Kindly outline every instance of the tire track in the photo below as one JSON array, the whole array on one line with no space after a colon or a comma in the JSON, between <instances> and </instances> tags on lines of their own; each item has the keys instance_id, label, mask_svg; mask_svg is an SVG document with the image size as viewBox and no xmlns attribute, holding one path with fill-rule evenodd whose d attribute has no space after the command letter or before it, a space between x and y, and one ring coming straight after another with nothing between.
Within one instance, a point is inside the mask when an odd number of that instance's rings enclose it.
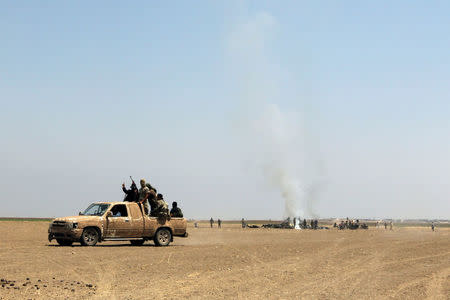
<instances>
[{"instance_id":1,"label":"tire track","mask_svg":"<svg viewBox=\"0 0 450 300\"><path fill-rule=\"evenodd\" d=\"M450 299L450 295L446 293L445 289L445 284L447 284L447 289L450 284L449 280L448 279L450 275L450 267L445 269L438 272L434 273L431 279L429 279L429 283L427 287L427 299Z\"/></svg>"}]
</instances>

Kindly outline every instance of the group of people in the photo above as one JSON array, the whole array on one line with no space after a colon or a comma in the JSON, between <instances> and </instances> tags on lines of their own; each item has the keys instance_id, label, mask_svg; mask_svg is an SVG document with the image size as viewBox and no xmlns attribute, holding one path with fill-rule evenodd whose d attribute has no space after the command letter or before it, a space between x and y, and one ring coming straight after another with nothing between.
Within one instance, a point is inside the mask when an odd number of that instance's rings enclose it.
<instances>
[{"instance_id":1,"label":"group of people","mask_svg":"<svg viewBox=\"0 0 450 300\"><path fill-rule=\"evenodd\" d=\"M146 183L145 179L140 179L140 186L139 190L133 180L130 189L126 189L124 182L122 185L122 189L125 194L124 201L141 203L143 205L145 214L154 217L183 217L183 214L180 208L178 207L177 202L172 202L172 208L169 212L168 206L162 194L158 193L156 189L150 183Z\"/></svg>"},{"instance_id":2,"label":"group of people","mask_svg":"<svg viewBox=\"0 0 450 300\"><path fill-rule=\"evenodd\" d=\"M220 220L222 219L219 219L217 220L218 228L221 228L222 221ZM214 222L214 220L211 216L210 223L210 227L213 228Z\"/></svg>"},{"instance_id":3,"label":"group of people","mask_svg":"<svg viewBox=\"0 0 450 300\"><path fill-rule=\"evenodd\" d=\"M355 220L349 220L349 218L347 218L345 222L343 220L338 224L335 222L333 226L335 228L337 228L341 230L346 229L357 229L359 228L364 229L368 229L368 225L365 223L360 223L359 219Z\"/></svg>"},{"instance_id":4,"label":"group of people","mask_svg":"<svg viewBox=\"0 0 450 300\"><path fill-rule=\"evenodd\" d=\"M386 230L389 225L390 230L393 230L393 223L391 220L389 223L385 221L384 222L384 227ZM381 221L377 221L376 224L376 228L379 228L379 225L380 227L382 222Z\"/></svg>"}]
</instances>

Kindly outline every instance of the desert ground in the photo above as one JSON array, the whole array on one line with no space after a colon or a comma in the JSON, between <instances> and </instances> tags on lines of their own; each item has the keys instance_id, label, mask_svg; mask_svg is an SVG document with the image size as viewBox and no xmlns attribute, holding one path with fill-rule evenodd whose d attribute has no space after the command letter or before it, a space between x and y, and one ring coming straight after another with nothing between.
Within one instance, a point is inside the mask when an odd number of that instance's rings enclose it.
<instances>
[{"instance_id":1,"label":"desert ground","mask_svg":"<svg viewBox=\"0 0 450 300\"><path fill-rule=\"evenodd\" d=\"M323 230L244 229L237 224L224 224L221 229L211 228L204 222L198 229L189 224L189 238L176 238L169 247L155 247L151 241L140 247L134 247L125 242L106 242L93 247L61 247L47 241L48 222L14 221L0 221L0 299L118 299L183 298L318 299L450 299L450 228L439 228L434 232L425 227L394 227L393 231L373 228L355 231Z\"/></svg>"}]
</instances>

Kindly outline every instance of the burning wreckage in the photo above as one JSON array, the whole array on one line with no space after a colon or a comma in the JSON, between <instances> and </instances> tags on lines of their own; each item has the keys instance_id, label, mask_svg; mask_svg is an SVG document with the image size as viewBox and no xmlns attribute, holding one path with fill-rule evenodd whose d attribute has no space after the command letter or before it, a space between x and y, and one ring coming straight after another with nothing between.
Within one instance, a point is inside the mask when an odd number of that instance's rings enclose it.
<instances>
[{"instance_id":1,"label":"burning wreckage","mask_svg":"<svg viewBox=\"0 0 450 300\"><path fill-rule=\"evenodd\" d=\"M242 219L242 228L265 228L288 229L312 229L316 230L321 229L331 229L326 226L318 226L318 220L312 220L308 223L305 218L302 222L299 218L294 218L292 223L290 218L287 218L286 220L280 223L275 223L263 224L262 226L247 224ZM346 229L354 230L359 229L368 229L368 225L365 223L360 223L358 219L357 221L347 219L346 223L343 220L340 224L334 223L333 227L341 230Z\"/></svg>"},{"instance_id":2,"label":"burning wreckage","mask_svg":"<svg viewBox=\"0 0 450 300\"><path fill-rule=\"evenodd\" d=\"M292 223L291 218L287 218L286 220L280 223L275 223L263 224L261 227L263 228L267 228L288 229L329 229L329 227L323 226L318 226L318 220L311 220L310 224L308 224L304 218L303 222L298 218L294 218ZM245 228L245 227L250 228L261 228L257 225L253 225L247 224L244 222L242 222L242 227Z\"/></svg>"}]
</instances>

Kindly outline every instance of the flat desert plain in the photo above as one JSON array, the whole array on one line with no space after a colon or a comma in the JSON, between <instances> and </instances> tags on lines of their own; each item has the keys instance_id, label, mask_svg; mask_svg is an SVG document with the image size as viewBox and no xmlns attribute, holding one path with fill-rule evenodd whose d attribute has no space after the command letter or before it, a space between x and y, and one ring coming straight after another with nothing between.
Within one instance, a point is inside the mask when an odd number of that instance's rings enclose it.
<instances>
[{"instance_id":1,"label":"flat desert plain","mask_svg":"<svg viewBox=\"0 0 450 300\"><path fill-rule=\"evenodd\" d=\"M29 222L1 221L0 226L0 277L3 281L0 290L0 299L119 299L180 298L319 299L450 299L450 229L439 228L433 233L430 228L396 228L392 231L372 228L358 231L318 230L242 229L238 225L224 224L222 229L210 228L204 223L198 229L189 224L189 238L178 238L168 247L155 247L151 241L140 247L130 246L128 242L106 242L94 247L61 247L47 241L48 222Z\"/></svg>"}]
</instances>

